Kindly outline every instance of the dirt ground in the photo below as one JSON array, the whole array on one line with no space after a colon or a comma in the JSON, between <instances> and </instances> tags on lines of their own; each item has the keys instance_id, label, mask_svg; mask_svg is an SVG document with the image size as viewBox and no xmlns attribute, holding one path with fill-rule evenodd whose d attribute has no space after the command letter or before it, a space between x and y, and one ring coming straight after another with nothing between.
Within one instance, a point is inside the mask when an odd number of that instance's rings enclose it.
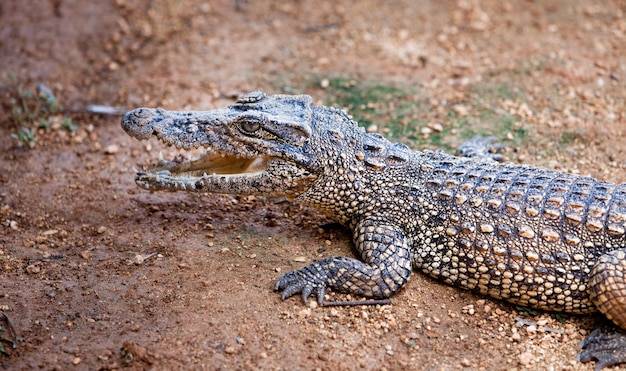
<instances>
[{"instance_id":1,"label":"dirt ground","mask_svg":"<svg viewBox=\"0 0 626 371\"><path fill-rule=\"evenodd\" d=\"M425 110L406 123L423 138L461 122L479 127L485 108L495 113L488 122L511 117L516 131L498 136L510 148L509 160L580 173L615 182L626 182L626 4L621 0L478 1L227 1L117 0L88 2L76 0L22 1L0 2L0 159L0 314L0 369L260 369L291 370L500 369L591 370L593 366L576 362L577 344L601 320L599 315L567 316L531 311L440 284L416 272L405 288L385 306L322 308L294 297L284 301L271 289L280 275L326 255L354 256L348 233L313 210L278 199L173 193L151 193L135 187L133 167L156 160L159 144L132 142L119 126L120 116L76 112L93 103L120 107L161 106L171 109L210 109L230 104L235 96L254 88L271 93L310 93L319 103L333 99L330 89L309 82L343 77L359 83L369 81L414 89ZM10 117L21 101L14 98L39 83L49 86L64 110L56 110L46 123ZM385 133L385 121L376 128ZM346 298L332 293L329 299Z\"/></svg>"}]
</instances>

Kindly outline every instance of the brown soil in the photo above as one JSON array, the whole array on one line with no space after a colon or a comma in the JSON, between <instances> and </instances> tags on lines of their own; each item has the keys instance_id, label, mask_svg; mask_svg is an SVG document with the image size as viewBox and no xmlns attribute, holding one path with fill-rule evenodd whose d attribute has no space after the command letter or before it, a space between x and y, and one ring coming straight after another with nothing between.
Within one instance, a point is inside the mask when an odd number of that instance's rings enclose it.
<instances>
[{"instance_id":1,"label":"brown soil","mask_svg":"<svg viewBox=\"0 0 626 371\"><path fill-rule=\"evenodd\" d=\"M593 369L576 361L577 344L595 325L599 316L557 316L527 311L437 283L417 273L389 306L319 308L296 297L283 301L271 289L279 275L325 255L354 255L347 231L331 225L316 211L278 200L250 197L145 192L133 184L133 166L156 159L158 145L133 142L119 127L119 117L59 112L48 129L38 128L32 149L10 136L23 126L36 127L38 123L10 121L11 95L42 82L52 89L64 108L78 109L92 103L124 107L161 106L172 109L209 109L229 104L236 95L249 90L309 92L319 101L329 98L323 88L305 85L312 77L346 77L416 88L428 103L422 118L411 122L423 135L451 124L448 112L477 119L482 104L512 118L528 134L523 142L511 142L510 160L577 172L616 182L625 182L626 6L622 0L478 1L219 1L117 0L113 1L31 0L0 2L0 61L2 100L0 139L0 308L7 318L2 324L0 366L10 369L320 369ZM522 93L511 96L492 88L504 84ZM17 348L12 348L8 321L17 332ZM78 130L68 131L61 121L69 116ZM20 87L4 78L12 72Z\"/></svg>"}]
</instances>

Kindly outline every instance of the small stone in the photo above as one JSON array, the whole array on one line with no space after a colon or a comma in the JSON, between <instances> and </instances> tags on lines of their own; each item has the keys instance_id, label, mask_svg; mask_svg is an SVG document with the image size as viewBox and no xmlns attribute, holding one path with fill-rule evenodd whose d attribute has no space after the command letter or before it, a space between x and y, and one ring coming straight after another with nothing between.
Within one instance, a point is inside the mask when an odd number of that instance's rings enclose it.
<instances>
[{"instance_id":1,"label":"small stone","mask_svg":"<svg viewBox=\"0 0 626 371\"><path fill-rule=\"evenodd\" d=\"M532 353L528 352L526 352L519 355L519 362L520 364L525 366L529 365L533 362L535 358Z\"/></svg>"},{"instance_id":2,"label":"small stone","mask_svg":"<svg viewBox=\"0 0 626 371\"><path fill-rule=\"evenodd\" d=\"M40 273L40 269L39 265L33 264L26 267L26 269L27 273L31 274L35 274Z\"/></svg>"},{"instance_id":3,"label":"small stone","mask_svg":"<svg viewBox=\"0 0 626 371\"><path fill-rule=\"evenodd\" d=\"M136 254L134 258L131 260L131 264L139 265L143 264L143 263L145 260L144 256L139 254Z\"/></svg>"},{"instance_id":4,"label":"small stone","mask_svg":"<svg viewBox=\"0 0 626 371\"><path fill-rule=\"evenodd\" d=\"M367 127L366 131L369 133L373 133L378 132L378 126L374 124L373 124L368 127Z\"/></svg>"},{"instance_id":5,"label":"small stone","mask_svg":"<svg viewBox=\"0 0 626 371\"><path fill-rule=\"evenodd\" d=\"M111 145L106 146L104 150L104 153L110 155L115 154L119 152L119 146L115 144L111 144Z\"/></svg>"},{"instance_id":6,"label":"small stone","mask_svg":"<svg viewBox=\"0 0 626 371\"><path fill-rule=\"evenodd\" d=\"M298 316L301 319L303 319L310 316L311 314L311 310L310 308L306 308L299 311Z\"/></svg>"},{"instance_id":7,"label":"small stone","mask_svg":"<svg viewBox=\"0 0 626 371\"><path fill-rule=\"evenodd\" d=\"M333 309L330 310L330 315L334 317L340 316L339 315L339 311L338 310L333 308Z\"/></svg>"},{"instance_id":8,"label":"small stone","mask_svg":"<svg viewBox=\"0 0 626 371\"><path fill-rule=\"evenodd\" d=\"M461 363L462 368L463 367L470 367L472 365L469 359L465 358L463 358L460 363Z\"/></svg>"},{"instance_id":9,"label":"small stone","mask_svg":"<svg viewBox=\"0 0 626 371\"><path fill-rule=\"evenodd\" d=\"M310 309L314 309L318 308L318 302L315 300L310 300L308 303Z\"/></svg>"},{"instance_id":10,"label":"small stone","mask_svg":"<svg viewBox=\"0 0 626 371\"><path fill-rule=\"evenodd\" d=\"M452 107L452 110L456 113L461 117L464 117L468 115L469 111L467 107L463 105L457 104Z\"/></svg>"},{"instance_id":11,"label":"small stone","mask_svg":"<svg viewBox=\"0 0 626 371\"><path fill-rule=\"evenodd\" d=\"M512 341L519 342L521 340L521 336L518 332L512 334L511 339Z\"/></svg>"},{"instance_id":12,"label":"small stone","mask_svg":"<svg viewBox=\"0 0 626 371\"><path fill-rule=\"evenodd\" d=\"M471 304L464 306L462 309L463 313L466 313L470 315L474 315L475 313L474 305L472 304Z\"/></svg>"},{"instance_id":13,"label":"small stone","mask_svg":"<svg viewBox=\"0 0 626 371\"><path fill-rule=\"evenodd\" d=\"M76 357L72 360L72 364L74 365L78 365L81 361L81 358L77 357Z\"/></svg>"},{"instance_id":14,"label":"small stone","mask_svg":"<svg viewBox=\"0 0 626 371\"><path fill-rule=\"evenodd\" d=\"M102 234L106 232L107 231L107 227L103 226L99 226L101 227L98 227L97 232L98 234Z\"/></svg>"},{"instance_id":15,"label":"small stone","mask_svg":"<svg viewBox=\"0 0 626 371\"><path fill-rule=\"evenodd\" d=\"M234 347L230 346L229 346L224 349L225 354L226 353L229 354L233 354L237 351L236 350Z\"/></svg>"},{"instance_id":16,"label":"small stone","mask_svg":"<svg viewBox=\"0 0 626 371\"><path fill-rule=\"evenodd\" d=\"M526 329L527 332L529 333L533 333L537 332L537 326L535 325L529 325Z\"/></svg>"},{"instance_id":17,"label":"small stone","mask_svg":"<svg viewBox=\"0 0 626 371\"><path fill-rule=\"evenodd\" d=\"M294 262L306 262L306 257L302 256L298 256L293 259Z\"/></svg>"},{"instance_id":18,"label":"small stone","mask_svg":"<svg viewBox=\"0 0 626 371\"><path fill-rule=\"evenodd\" d=\"M260 355L259 356L264 359L266 359L268 356L266 352L262 352L258 354Z\"/></svg>"},{"instance_id":19,"label":"small stone","mask_svg":"<svg viewBox=\"0 0 626 371\"><path fill-rule=\"evenodd\" d=\"M392 356L395 354L393 350L391 345L387 345L385 346L386 350L386 354Z\"/></svg>"},{"instance_id":20,"label":"small stone","mask_svg":"<svg viewBox=\"0 0 626 371\"><path fill-rule=\"evenodd\" d=\"M320 87L324 89L328 88L330 84L329 80L327 79L322 79L320 82Z\"/></svg>"},{"instance_id":21,"label":"small stone","mask_svg":"<svg viewBox=\"0 0 626 371\"><path fill-rule=\"evenodd\" d=\"M439 123L432 123L430 126L431 129L436 132L442 132L443 130L443 125Z\"/></svg>"}]
</instances>

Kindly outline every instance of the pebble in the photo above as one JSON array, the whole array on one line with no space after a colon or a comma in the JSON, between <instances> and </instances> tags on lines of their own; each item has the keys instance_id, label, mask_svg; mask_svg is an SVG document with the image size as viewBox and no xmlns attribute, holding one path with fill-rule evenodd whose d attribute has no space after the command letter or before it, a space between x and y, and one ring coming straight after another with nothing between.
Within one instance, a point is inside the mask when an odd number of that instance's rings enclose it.
<instances>
[{"instance_id":1,"label":"pebble","mask_svg":"<svg viewBox=\"0 0 626 371\"><path fill-rule=\"evenodd\" d=\"M392 356L395 354L391 345L387 345L385 346L386 350L386 354Z\"/></svg>"},{"instance_id":2,"label":"pebble","mask_svg":"<svg viewBox=\"0 0 626 371\"><path fill-rule=\"evenodd\" d=\"M470 367L472 365L469 359L465 358L463 358L460 363L461 363L462 368L463 367Z\"/></svg>"},{"instance_id":3,"label":"pebble","mask_svg":"<svg viewBox=\"0 0 626 371\"><path fill-rule=\"evenodd\" d=\"M520 354L519 358L519 362L520 364L525 366L529 365L533 362L535 358L532 353L528 352L523 352L525 353Z\"/></svg>"},{"instance_id":4,"label":"pebble","mask_svg":"<svg viewBox=\"0 0 626 371\"><path fill-rule=\"evenodd\" d=\"M136 254L134 258L131 260L131 264L139 265L143 264L143 263L145 260L144 256L140 255L141 254Z\"/></svg>"},{"instance_id":5,"label":"pebble","mask_svg":"<svg viewBox=\"0 0 626 371\"><path fill-rule=\"evenodd\" d=\"M230 346L229 346L225 348L224 351L227 354L234 354L236 351L234 347Z\"/></svg>"},{"instance_id":6,"label":"pebble","mask_svg":"<svg viewBox=\"0 0 626 371\"><path fill-rule=\"evenodd\" d=\"M373 133L378 132L378 126L374 124L373 124L368 127L367 127L366 131L369 133Z\"/></svg>"},{"instance_id":7,"label":"pebble","mask_svg":"<svg viewBox=\"0 0 626 371\"><path fill-rule=\"evenodd\" d=\"M115 144L111 144L111 145L106 146L104 150L104 153L110 155L115 154L119 152L119 146Z\"/></svg>"},{"instance_id":8,"label":"pebble","mask_svg":"<svg viewBox=\"0 0 626 371\"><path fill-rule=\"evenodd\" d=\"M98 227L97 232L98 234L102 234L106 232L107 231L107 227L103 226L99 226L101 227Z\"/></svg>"},{"instance_id":9,"label":"pebble","mask_svg":"<svg viewBox=\"0 0 626 371\"><path fill-rule=\"evenodd\" d=\"M298 316L301 319L303 319L310 316L311 314L311 310L310 308L306 308L299 311Z\"/></svg>"},{"instance_id":10,"label":"pebble","mask_svg":"<svg viewBox=\"0 0 626 371\"><path fill-rule=\"evenodd\" d=\"M306 262L306 257L304 256L298 256L293 259L294 262Z\"/></svg>"},{"instance_id":11,"label":"pebble","mask_svg":"<svg viewBox=\"0 0 626 371\"><path fill-rule=\"evenodd\" d=\"M437 132L442 132L443 130L443 125L439 123L433 123L428 126L434 131Z\"/></svg>"},{"instance_id":12,"label":"pebble","mask_svg":"<svg viewBox=\"0 0 626 371\"><path fill-rule=\"evenodd\" d=\"M467 107L463 105L457 104L452 107L452 110L456 113L461 117L464 117L468 115L469 111Z\"/></svg>"},{"instance_id":13,"label":"pebble","mask_svg":"<svg viewBox=\"0 0 626 371\"><path fill-rule=\"evenodd\" d=\"M72 360L72 364L75 365L79 365L77 364L81 363L81 359L80 357L76 357Z\"/></svg>"}]
</instances>

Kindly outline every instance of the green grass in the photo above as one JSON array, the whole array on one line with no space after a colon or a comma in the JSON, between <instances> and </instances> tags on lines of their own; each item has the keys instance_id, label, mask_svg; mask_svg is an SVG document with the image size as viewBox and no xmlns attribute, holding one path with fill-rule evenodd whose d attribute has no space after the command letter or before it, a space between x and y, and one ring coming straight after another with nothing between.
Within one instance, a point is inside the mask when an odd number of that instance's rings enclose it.
<instances>
[{"instance_id":1,"label":"green grass","mask_svg":"<svg viewBox=\"0 0 626 371\"><path fill-rule=\"evenodd\" d=\"M34 147L36 140L36 130L40 128L48 130L55 120L60 120L61 127L71 132L75 132L78 128L69 117L60 117L62 109L53 93L49 88L42 84L38 84L35 90L29 88L19 81L17 77L13 74L9 73L6 77L8 88L7 94L8 98L3 105L10 113L9 117L9 121L16 131L11 134L14 139L18 140L19 144Z\"/></svg>"},{"instance_id":2,"label":"green grass","mask_svg":"<svg viewBox=\"0 0 626 371\"><path fill-rule=\"evenodd\" d=\"M584 135L581 132L573 130L567 130L560 133L559 143L561 146L565 146L570 145L576 143L580 143L585 141Z\"/></svg>"},{"instance_id":3,"label":"green grass","mask_svg":"<svg viewBox=\"0 0 626 371\"><path fill-rule=\"evenodd\" d=\"M420 112L426 109L426 102L420 99L415 89L372 81L360 82L354 79L346 78L330 78L326 90L326 105L342 108L347 110L361 126L366 128L376 125L380 130L384 130L386 135L390 138L402 139L412 135L419 131L418 117ZM314 85L319 86L319 81L313 80Z\"/></svg>"},{"instance_id":4,"label":"green grass","mask_svg":"<svg viewBox=\"0 0 626 371\"><path fill-rule=\"evenodd\" d=\"M324 81L323 95L325 105L346 109L360 125L366 128L376 125L377 130L393 141L402 141L415 149L424 148L439 148L452 153L463 140L479 136L495 136L501 141L506 140L515 144L523 142L528 133L520 124L520 118L497 109L499 101L507 99L514 100L522 97L523 92L517 87L508 83L496 83L479 85L470 89L463 100L438 105L434 105L419 87L406 86L378 81L363 81L352 78L334 77ZM302 90L320 89L323 79L314 75ZM464 105L468 110L467 116L460 116L454 109L454 105ZM426 134L422 131L428 127L437 128Z\"/></svg>"}]
</instances>

